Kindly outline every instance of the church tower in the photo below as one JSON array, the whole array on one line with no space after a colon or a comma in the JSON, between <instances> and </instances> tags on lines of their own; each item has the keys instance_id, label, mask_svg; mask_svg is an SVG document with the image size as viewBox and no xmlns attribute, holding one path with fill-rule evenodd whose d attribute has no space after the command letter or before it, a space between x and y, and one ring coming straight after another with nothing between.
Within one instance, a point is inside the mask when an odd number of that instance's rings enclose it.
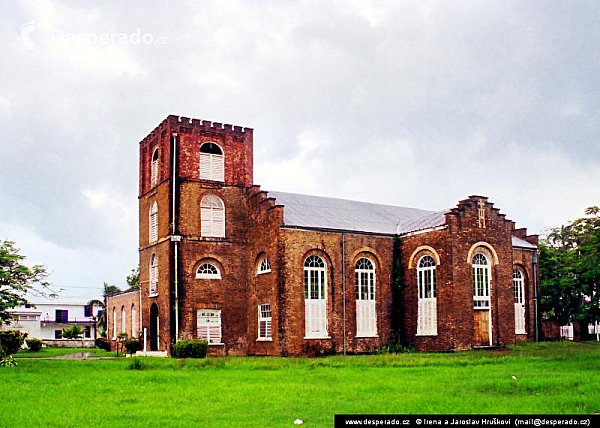
<instances>
[{"instance_id":1,"label":"church tower","mask_svg":"<svg viewBox=\"0 0 600 428\"><path fill-rule=\"evenodd\" d=\"M248 274L246 189L253 185L253 129L170 115L140 143L139 196L139 242L142 327L146 328L150 350L168 351L176 339L204 337L218 350L220 343L240 343L239 353L243 353L246 330L246 279ZM228 320L226 314L235 314L236 319Z\"/></svg>"}]
</instances>

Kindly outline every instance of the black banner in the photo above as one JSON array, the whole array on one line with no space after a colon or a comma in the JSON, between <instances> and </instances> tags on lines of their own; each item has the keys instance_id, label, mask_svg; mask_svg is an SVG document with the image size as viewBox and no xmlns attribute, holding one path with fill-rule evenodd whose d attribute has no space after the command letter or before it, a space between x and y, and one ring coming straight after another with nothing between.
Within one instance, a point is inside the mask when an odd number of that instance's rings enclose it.
<instances>
[{"instance_id":1,"label":"black banner","mask_svg":"<svg viewBox=\"0 0 600 428\"><path fill-rule=\"evenodd\" d=\"M355 426L381 427L396 426L425 428L438 427L521 427L525 428L534 427L595 427L600 426L600 414L590 415L348 415L344 414L334 416L335 428Z\"/></svg>"}]
</instances>

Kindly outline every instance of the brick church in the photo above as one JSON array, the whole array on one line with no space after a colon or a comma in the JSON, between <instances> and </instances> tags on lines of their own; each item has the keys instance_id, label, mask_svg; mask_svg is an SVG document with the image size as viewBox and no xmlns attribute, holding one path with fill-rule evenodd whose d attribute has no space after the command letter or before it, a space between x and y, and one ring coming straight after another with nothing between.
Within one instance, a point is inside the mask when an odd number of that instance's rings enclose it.
<instances>
[{"instance_id":1,"label":"brick church","mask_svg":"<svg viewBox=\"0 0 600 428\"><path fill-rule=\"evenodd\" d=\"M312 355L372 352L394 340L423 351L443 351L503 346L534 338L537 235L529 236L483 196L470 196L448 210L434 211L264 190L253 182L253 129L170 115L139 143L139 244L140 288L107 298L108 338L115 340L120 331L136 337L145 331L148 350L169 351L177 339L206 338L213 354L244 355Z\"/></svg>"}]
</instances>

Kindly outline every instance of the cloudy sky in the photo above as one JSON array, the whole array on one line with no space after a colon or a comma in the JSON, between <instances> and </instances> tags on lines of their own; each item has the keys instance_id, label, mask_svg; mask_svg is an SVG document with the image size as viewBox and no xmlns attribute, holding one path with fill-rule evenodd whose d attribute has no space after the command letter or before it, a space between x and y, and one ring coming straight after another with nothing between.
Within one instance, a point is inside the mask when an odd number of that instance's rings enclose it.
<instances>
[{"instance_id":1,"label":"cloudy sky","mask_svg":"<svg viewBox=\"0 0 600 428\"><path fill-rule=\"evenodd\" d=\"M0 239L15 240L29 263L46 263L55 286L65 288L63 295L84 298L99 294L104 281L126 288L125 277L137 263L137 206L138 142L170 113L255 128L255 182L264 188L437 210L450 207L471 194L485 195L510 218L534 234L582 215L585 208L600 203L600 2L516 1L488 2L440 1L269 1L91 2L26 0L0 3L1 54L0 61Z\"/></svg>"}]
</instances>

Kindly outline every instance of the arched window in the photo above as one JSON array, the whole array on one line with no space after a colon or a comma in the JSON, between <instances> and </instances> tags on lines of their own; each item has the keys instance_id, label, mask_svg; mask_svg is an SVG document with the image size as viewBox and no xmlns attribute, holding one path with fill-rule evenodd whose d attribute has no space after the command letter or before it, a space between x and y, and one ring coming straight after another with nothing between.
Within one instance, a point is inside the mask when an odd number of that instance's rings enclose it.
<instances>
[{"instance_id":1,"label":"arched window","mask_svg":"<svg viewBox=\"0 0 600 428\"><path fill-rule=\"evenodd\" d=\"M125 306L122 306L121 311L121 328L120 332L122 332L126 333L126 313Z\"/></svg>"},{"instance_id":2,"label":"arched window","mask_svg":"<svg viewBox=\"0 0 600 428\"><path fill-rule=\"evenodd\" d=\"M434 258L429 255L425 255L419 260L417 268L418 284L418 308L417 331L417 335L437 335L437 307L436 274L436 264Z\"/></svg>"},{"instance_id":3,"label":"arched window","mask_svg":"<svg viewBox=\"0 0 600 428\"><path fill-rule=\"evenodd\" d=\"M117 334L117 312L116 307L113 307L113 329L112 340L116 340Z\"/></svg>"},{"instance_id":4,"label":"arched window","mask_svg":"<svg viewBox=\"0 0 600 428\"><path fill-rule=\"evenodd\" d=\"M223 201L218 197L214 195L206 195L201 202L201 236L206 237L225 237L225 213Z\"/></svg>"},{"instance_id":5,"label":"arched window","mask_svg":"<svg viewBox=\"0 0 600 428\"><path fill-rule=\"evenodd\" d=\"M323 259L315 255L311 255L304 261L304 278L305 300L305 334L306 338L323 338L328 336L327 329L327 316L326 293L327 288L326 273L326 265Z\"/></svg>"},{"instance_id":6,"label":"arched window","mask_svg":"<svg viewBox=\"0 0 600 428\"><path fill-rule=\"evenodd\" d=\"M270 262L268 258L264 257L260 261L258 265L257 272L257 274L262 274L266 273L271 272L271 266Z\"/></svg>"},{"instance_id":7,"label":"arched window","mask_svg":"<svg viewBox=\"0 0 600 428\"><path fill-rule=\"evenodd\" d=\"M201 279L222 279L221 274L217 266L211 263L202 263L198 268L196 272L196 278Z\"/></svg>"},{"instance_id":8,"label":"arched window","mask_svg":"<svg viewBox=\"0 0 600 428\"><path fill-rule=\"evenodd\" d=\"M154 186L158 184L159 178L159 150L160 149L156 148L153 153L151 163L151 186Z\"/></svg>"},{"instance_id":9,"label":"arched window","mask_svg":"<svg viewBox=\"0 0 600 428\"><path fill-rule=\"evenodd\" d=\"M149 217L149 241L150 243L158 241L158 206L155 200L151 206Z\"/></svg>"},{"instance_id":10,"label":"arched window","mask_svg":"<svg viewBox=\"0 0 600 428\"><path fill-rule=\"evenodd\" d=\"M474 308L479 308L481 309L490 308L490 273L489 262L486 256L481 253L476 253L473 258L473 286Z\"/></svg>"},{"instance_id":11,"label":"arched window","mask_svg":"<svg viewBox=\"0 0 600 428\"><path fill-rule=\"evenodd\" d=\"M525 323L525 307L524 284L524 276L519 269L513 269L513 285L514 297L515 319L515 334L526 334Z\"/></svg>"},{"instance_id":12,"label":"arched window","mask_svg":"<svg viewBox=\"0 0 600 428\"><path fill-rule=\"evenodd\" d=\"M356 336L377 336L377 318L375 308L375 291L376 287L375 272L375 268L373 262L367 258L362 257L358 260L355 266L356 311L357 331Z\"/></svg>"},{"instance_id":13,"label":"arched window","mask_svg":"<svg viewBox=\"0 0 600 428\"><path fill-rule=\"evenodd\" d=\"M151 257L150 266L150 271L149 292L149 296L154 296L158 295L158 257L153 253Z\"/></svg>"},{"instance_id":14,"label":"arched window","mask_svg":"<svg viewBox=\"0 0 600 428\"><path fill-rule=\"evenodd\" d=\"M203 179L217 181L224 181L224 158L222 149L216 143L210 142L206 142L200 148L200 179Z\"/></svg>"},{"instance_id":15,"label":"arched window","mask_svg":"<svg viewBox=\"0 0 600 428\"><path fill-rule=\"evenodd\" d=\"M137 335L137 312L134 304L132 304L131 307L131 337L136 339Z\"/></svg>"}]
</instances>

